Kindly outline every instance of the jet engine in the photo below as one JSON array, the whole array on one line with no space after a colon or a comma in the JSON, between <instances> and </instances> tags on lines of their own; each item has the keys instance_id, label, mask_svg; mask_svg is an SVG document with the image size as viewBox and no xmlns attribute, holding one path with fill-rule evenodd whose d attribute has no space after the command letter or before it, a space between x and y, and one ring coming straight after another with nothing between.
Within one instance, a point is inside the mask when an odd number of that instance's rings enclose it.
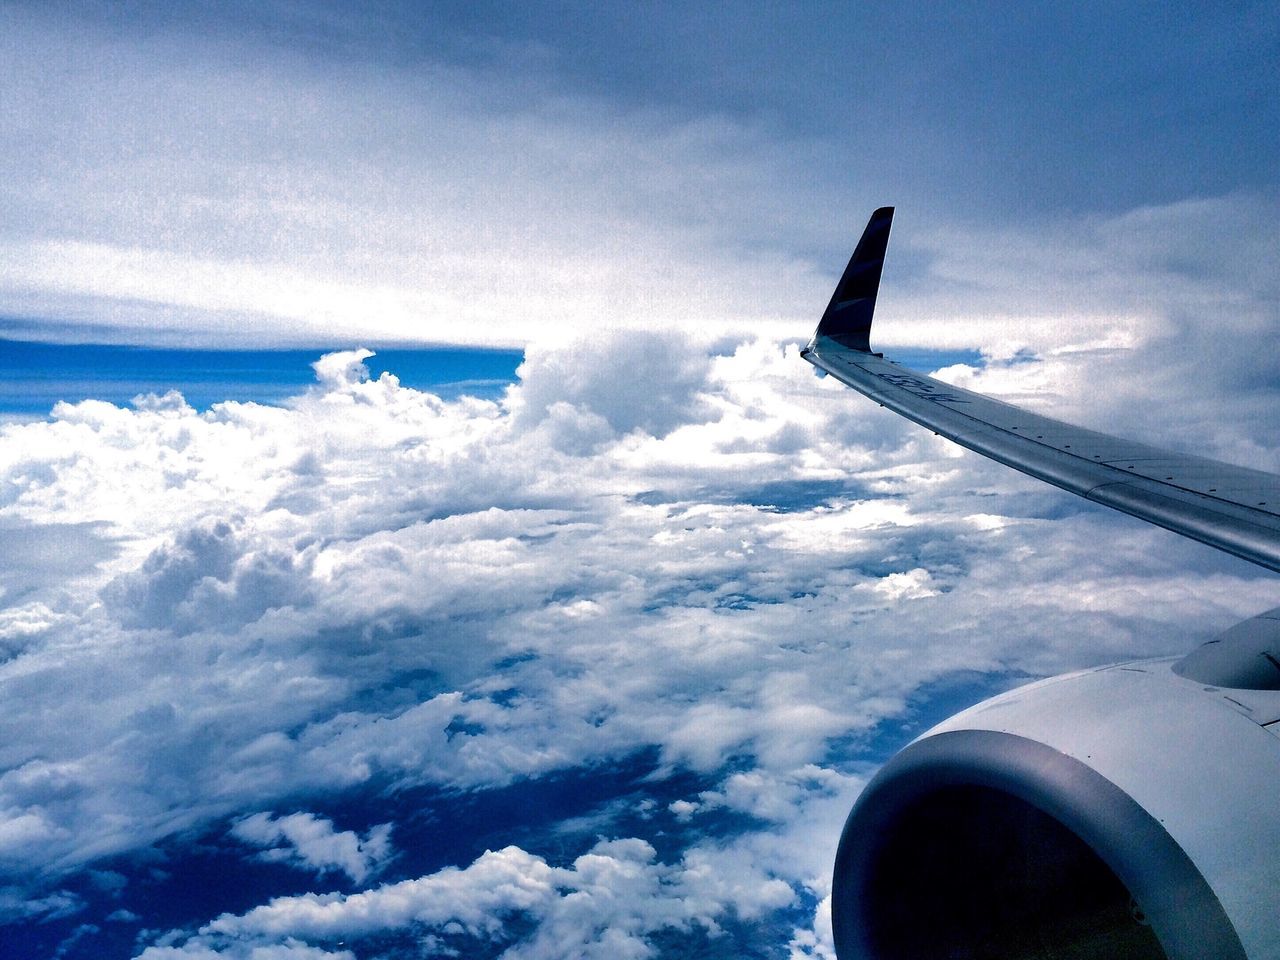
<instances>
[{"instance_id":1,"label":"jet engine","mask_svg":"<svg viewBox=\"0 0 1280 960\"><path fill-rule=\"evenodd\" d=\"M1133 662L1064 675L1018 688L964 711L921 736L889 762L866 788L846 822L835 864L832 909L837 954L844 960L978 960L1078 960L1114 957L1140 960L1280 958L1280 795L1280 610L1246 621L1184 658Z\"/></svg>"}]
</instances>

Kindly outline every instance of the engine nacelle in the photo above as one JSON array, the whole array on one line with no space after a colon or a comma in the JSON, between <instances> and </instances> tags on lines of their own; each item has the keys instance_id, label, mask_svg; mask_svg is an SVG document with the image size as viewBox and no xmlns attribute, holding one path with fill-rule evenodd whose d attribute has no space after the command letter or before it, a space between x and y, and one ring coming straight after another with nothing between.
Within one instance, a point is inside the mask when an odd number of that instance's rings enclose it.
<instances>
[{"instance_id":1,"label":"engine nacelle","mask_svg":"<svg viewBox=\"0 0 1280 960\"><path fill-rule=\"evenodd\" d=\"M846 822L835 863L832 908L836 947L841 960L908 960L990 958L1052 960L1103 957L1238 960L1280 960L1280 691L1228 688L1197 679L1205 652L1182 659L1145 661L1100 668L1033 683L976 705L921 736L886 765L865 790Z\"/></svg>"}]
</instances>

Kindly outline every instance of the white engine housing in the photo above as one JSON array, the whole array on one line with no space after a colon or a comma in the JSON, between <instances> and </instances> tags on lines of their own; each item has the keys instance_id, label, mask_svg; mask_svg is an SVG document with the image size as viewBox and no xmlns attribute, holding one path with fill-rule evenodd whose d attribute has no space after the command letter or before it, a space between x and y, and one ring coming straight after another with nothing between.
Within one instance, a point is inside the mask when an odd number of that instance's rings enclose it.
<instances>
[{"instance_id":1,"label":"white engine housing","mask_svg":"<svg viewBox=\"0 0 1280 960\"><path fill-rule=\"evenodd\" d=\"M1280 960L1280 722L1280 691L1227 689L1181 675L1185 663L1171 659L1115 665L1033 683L981 703L928 731L889 762L866 789L847 821L836 860L832 905L838 956L878 960L997 957L1050 959L1107 956L1177 960Z\"/></svg>"}]
</instances>

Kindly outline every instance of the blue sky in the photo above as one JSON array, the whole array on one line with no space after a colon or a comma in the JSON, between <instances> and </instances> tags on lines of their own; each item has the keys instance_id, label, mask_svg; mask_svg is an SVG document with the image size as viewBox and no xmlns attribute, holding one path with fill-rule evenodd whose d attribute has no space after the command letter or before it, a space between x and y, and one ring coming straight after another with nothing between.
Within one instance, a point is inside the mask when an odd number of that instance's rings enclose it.
<instances>
[{"instance_id":1,"label":"blue sky","mask_svg":"<svg viewBox=\"0 0 1280 960\"><path fill-rule=\"evenodd\" d=\"M278 403L314 382L314 349L241 350L56 343L0 340L0 415L44 417L57 402L97 399L125 405L140 394L163 394L176 389L195 410L206 410L214 403L230 400ZM375 378L390 369L402 383L452 399L461 394L497 398L513 380L523 354L517 350L426 348L379 350L367 367Z\"/></svg>"},{"instance_id":2,"label":"blue sky","mask_svg":"<svg viewBox=\"0 0 1280 960\"><path fill-rule=\"evenodd\" d=\"M949 379L1076 422L1275 471L1279 217L1274 71L1280 19L1268 5L1098 5L606 4L136 4L0 4L0 404L0 921L15 956L184 958L615 957L747 956L830 959L829 870L840 825L865 781L892 751L953 710L1022 680L1118 659L1175 653L1280 600L1277 584L1247 564L1042 488L896 419L810 370L798 355L870 209L898 205L873 343Z\"/></svg>"}]
</instances>

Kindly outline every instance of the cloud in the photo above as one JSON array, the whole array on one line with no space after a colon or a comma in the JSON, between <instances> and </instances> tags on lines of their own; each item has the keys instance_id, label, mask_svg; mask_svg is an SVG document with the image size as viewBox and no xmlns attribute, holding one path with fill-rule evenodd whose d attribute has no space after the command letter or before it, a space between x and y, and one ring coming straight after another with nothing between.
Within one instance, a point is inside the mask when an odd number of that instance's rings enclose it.
<instances>
[{"instance_id":1,"label":"cloud","mask_svg":"<svg viewBox=\"0 0 1280 960\"><path fill-rule=\"evenodd\" d=\"M62 909L51 900L67 878L158 845L178 855L188 836L224 836L266 847L267 857L378 888L326 900L321 894L277 901L165 941L145 941L156 955L347 949L325 939L369 903L405 903L394 928L508 943L517 956L549 951L557 935L588 950L640 951L656 935L731 937L731 926L755 916L798 952L824 950L812 925L825 892L833 841L881 741L934 686L965 677L1001 684L1119 658L1176 652L1266 605L1270 586L1249 568L1035 486L890 417L831 381L814 379L792 345L753 340L710 355L678 335L642 348L672 364L652 382L653 411L632 416L610 407L608 376L639 364L637 339L624 332L533 354L502 401L449 401L403 386L392 374L369 380L356 350L317 361L317 383L281 407L220 403L201 414L175 399L143 399L127 409L93 401L59 405L48 420L0 426L4 529L28 531L34 544L53 522L109 545L41 599L12 608L12 655L0 665L0 869L32 913ZM374 825L405 826L380 807L410 789L479 797L651 757L636 803L583 811L557 853L530 842L474 862L399 876ZM1058 354L955 374L1018 386L1054 367ZM307 812L358 794L371 814L347 830ZM491 903L479 877L523 872L547 882ZM604 896L611 883L656 893L654 910ZM554 443L562 423L593 423L590 442ZM534 928L515 919L531 895ZM599 835L624 843L588 854Z\"/></svg>"},{"instance_id":2,"label":"cloud","mask_svg":"<svg viewBox=\"0 0 1280 960\"><path fill-rule=\"evenodd\" d=\"M649 330L613 337L594 349L590 341L583 340L570 350L532 347L518 373L524 383L516 396L515 420L518 428L541 422L559 403L602 418L617 435L637 430L660 439L683 424L702 422L712 415L711 409L699 404L699 393L706 383L710 360L694 341Z\"/></svg>"},{"instance_id":3,"label":"cloud","mask_svg":"<svg viewBox=\"0 0 1280 960\"><path fill-rule=\"evenodd\" d=\"M771 233L792 207L763 201L784 184L792 197L813 180L793 174L801 153L750 118L692 115L666 106L632 110L594 95L549 90L532 75L517 82L416 53L398 66L325 56L290 41L288 30L258 32L240 19L233 34L173 17L142 39L118 32L87 14L67 22L30 9L5 11L4 49L13 97L4 132L22 148L6 195L15 223L39 224L38 230L0 230L0 306L8 316L92 326L129 340L256 343L400 340L499 345L572 338L603 329L649 330L657 317L712 335L775 323L790 304L820 297L824 273L783 250ZM41 80L51 68L63 79L53 89Z\"/></svg>"},{"instance_id":4,"label":"cloud","mask_svg":"<svg viewBox=\"0 0 1280 960\"><path fill-rule=\"evenodd\" d=\"M152 552L139 569L114 579L102 594L125 626L164 628L181 632L206 626L229 631L240 625L256 621L268 611L307 602L294 567L296 553L270 546L258 550L238 540L232 522L208 519Z\"/></svg>"},{"instance_id":5,"label":"cloud","mask_svg":"<svg viewBox=\"0 0 1280 960\"><path fill-rule=\"evenodd\" d=\"M139 37L91 13L57 18L37 8L10 8L2 32L13 104L0 129L13 146L5 199L13 228L0 231L0 307L25 335L221 344L399 341L495 345L562 344L598 333L681 330L698 339L803 336L793 325L820 312L868 210L890 201L901 209L881 302L881 343L983 348L998 356L1028 345L1130 344L1161 336L1166 305L1236 331L1258 301L1238 291L1268 288L1277 199L1262 150L1214 151L1185 164L1167 161L1160 187L1149 163L1112 163L1146 170L1122 199L1088 185L1071 205L1060 196L1096 155L1080 148L1048 179L1058 191L1018 189L1002 217L990 214L997 195L1027 175L1030 153L974 163L992 145L921 109L916 83L939 76L919 63L920 38L896 46L916 52L878 69L917 69L911 80L848 91L860 109L803 131L763 106L779 93L772 87L737 105L609 97L598 87L568 87L549 49L570 61L579 54L565 35L518 39L495 54L494 25L429 27L416 18L374 31L411 47L388 63L367 56L368 23L359 18L267 9L228 25L218 15L173 14ZM1237 52L1216 88L1226 101L1240 95L1239 70L1266 68L1253 52L1256 27L1217 19L1204 27ZM1044 157L1060 160L1062 118L989 109L962 129L986 131L992 113L1033 131ZM1230 123L1200 103L1184 112L1221 125L1203 144L1271 128L1264 123ZM709 93L705 51L680 43L683 79ZM1149 77L1119 76L1115 82L1141 99L1168 81L1164 64ZM445 36L462 36L484 67L452 57ZM1118 145L1121 130L1080 140ZM614 24L610 39L634 42L633 31ZM1187 186L1189 167L1218 173ZM1045 84L1043 100L1059 97L1069 84ZM328 44L299 40L299 21ZM889 125L895 136L869 139L865 131ZM755 35L754 17L729 32ZM1149 162L1149 141L1127 147ZM989 170L983 189L972 189L978 168ZM991 43L988 22L972 38Z\"/></svg>"},{"instance_id":6,"label":"cloud","mask_svg":"<svg viewBox=\"0 0 1280 960\"><path fill-rule=\"evenodd\" d=\"M1049 228L947 229L897 237L902 246L927 251L928 270L912 278L905 296L882 297L882 314L877 322L882 344L923 342L980 348L996 362L969 383L1053 410L1055 416L1105 426L1114 414L1172 445L1187 436L1231 460L1257 463L1262 453L1254 439L1276 402L1280 370L1271 356L1255 347L1278 323L1276 279L1265 252L1280 243L1280 196L1271 191L1187 199L1166 205L1143 207L1110 217L1083 217ZM1022 363L1032 353L1040 363Z\"/></svg>"},{"instance_id":7,"label":"cloud","mask_svg":"<svg viewBox=\"0 0 1280 960\"><path fill-rule=\"evenodd\" d=\"M219 916L192 934L171 933L172 946L142 952L140 960L160 960L167 957L240 956L252 945L285 942L319 944L373 940L386 944L427 942L439 949L466 952L482 943L507 948L502 955L517 958L652 956L655 937L698 931L732 949L722 922L755 921L797 905L799 888L814 887L825 892L830 855L838 827L863 780L812 767L791 776L775 778L772 786L781 790L771 831L746 831L729 842L698 841L675 862L662 862L651 844L639 838L600 840L563 867L515 846L485 853L465 868L448 867L435 873L350 894L313 894L277 898L244 914ZM803 928L792 933L793 941L817 950L829 942L829 934Z\"/></svg>"},{"instance_id":8,"label":"cloud","mask_svg":"<svg viewBox=\"0 0 1280 960\"><path fill-rule=\"evenodd\" d=\"M33 890L15 886L0 886L0 920L6 923L15 923L28 918L37 918L46 921L75 915L84 909L84 901L73 892L62 890L40 895Z\"/></svg>"},{"instance_id":9,"label":"cloud","mask_svg":"<svg viewBox=\"0 0 1280 960\"><path fill-rule=\"evenodd\" d=\"M287 940L273 944L231 945L224 949L217 949L200 944L187 944L181 947L159 946L146 947L142 955L151 960L301 960L354 960L355 956L351 951L343 949L333 950L314 947L296 941Z\"/></svg>"},{"instance_id":10,"label":"cloud","mask_svg":"<svg viewBox=\"0 0 1280 960\"><path fill-rule=\"evenodd\" d=\"M372 828L362 837L351 831L336 832L332 820L307 813L297 813L274 817L268 813L257 813L236 822L230 832L235 838L262 849L258 857L266 861L294 863L321 873L332 870L342 870L356 883L361 884L381 867L393 853L390 840L392 825L388 823L380 824Z\"/></svg>"},{"instance_id":11,"label":"cloud","mask_svg":"<svg viewBox=\"0 0 1280 960\"><path fill-rule=\"evenodd\" d=\"M369 379L369 370L362 362L375 354L371 351L364 349L327 354L312 365L321 386L331 388L348 388Z\"/></svg>"},{"instance_id":12,"label":"cloud","mask_svg":"<svg viewBox=\"0 0 1280 960\"><path fill-rule=\"evenodd\" d=\"M720 876L718 864L695 855L681 865L660 864L647 841L632 839L601 841L566 867L556 867L514 846L486 853L465 869L449 868L430 875L354 894L278 898L241 916L226 915L213 920L179 948L143 950L139 960L228 954L235 956L247 943L289 940L323 942L358 940L411 930L415 938L428 934L431 942L451 944L470 939L510 942L506 922L517 914L536 923L535 934L511 946L503 955L528 960L565 956L642 958L653 954L646 936L665 929L686 930L695 925L716 930L715 918L731 906L748 917L789 905L795 894L782 880Z\"/></svg>"}]
</instances>

